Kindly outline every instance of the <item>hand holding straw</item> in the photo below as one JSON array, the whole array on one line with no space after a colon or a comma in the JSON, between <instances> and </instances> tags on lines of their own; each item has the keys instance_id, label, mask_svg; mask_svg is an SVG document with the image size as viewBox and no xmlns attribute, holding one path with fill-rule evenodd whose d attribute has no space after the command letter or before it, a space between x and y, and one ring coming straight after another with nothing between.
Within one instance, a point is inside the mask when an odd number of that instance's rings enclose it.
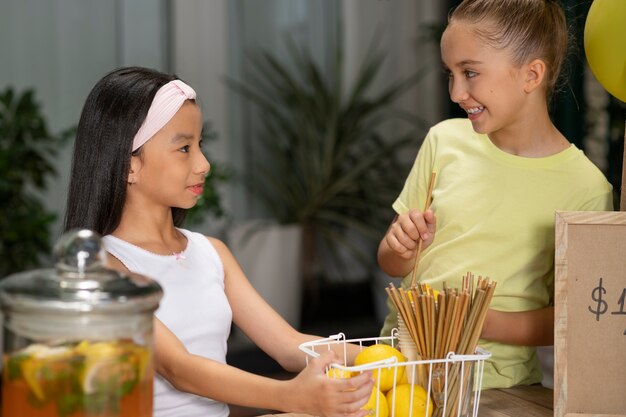
<instances>
[{"instance_id":1,"label":"hand holding straw","mask_svg":"<svg viewBox=\"0 0 626 417\"><path fill-rule=\"evenodd\" d=\"M419 241L414 264L412 275L411 284L411 288L416 285L416 273L422 249L423 243L423 239L420 238ZM432 171L429 186L427 193L425 205L424 212L427 211L430 206L430 202L436 174L436 173Z\"/></svg>"}]
</instances>

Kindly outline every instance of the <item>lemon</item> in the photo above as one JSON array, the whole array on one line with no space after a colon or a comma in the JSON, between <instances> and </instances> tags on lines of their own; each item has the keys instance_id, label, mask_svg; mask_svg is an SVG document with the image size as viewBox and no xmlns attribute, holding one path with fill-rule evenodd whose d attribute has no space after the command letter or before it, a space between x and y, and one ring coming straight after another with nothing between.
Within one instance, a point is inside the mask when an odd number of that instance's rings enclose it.
<instances>
[{"instance_id":1,"label":"lemon","mask_svg":"<svg viewBox=\"0 0 626 417\"><path fill-rule=\"evenodd\" d=\"M102 386L108 382L110 378L115 376L117 369L114 362L108 361L90 361L85 363L85 369L81 376L81 386L85 394L92 394L97 391L99 386Z\"/></svg>"},{"instance_id":2,"label":"lemon","mask_svg":"<svg viewBox=\"0 0 626 417\"><path fill-rule=\"evenodd\" d=\"M74 351L77 353L81 354L85 354L85 353L88 349L90 345L90 342L86 340L84 340L82 341L74 347Z\"/></svg>"},{"instance_id":3,"label":"lemon","mask_svg":"<svg viewBox=\"0 0 626 417\"><path fill-rule=\"evenodd\" d=\"M140 346L135 346L133 350L134 356L136 358L138 365L137 365L139 378L142 382L145 379L146 373L151 357L150 352L147 348Z\"/></svg>"},{"instance_id":4,"label":"lemon","mask_svg":"<svg viewBox=\"0 0 626 417\"><path fill-rule=\"evenodd\" d=\"M139 376L137 366L129 361L123 362L107 360L95 361L86 362L85 369L82 375L81 384L84 393L88 394L92 394L96 392L108 392L119 389L125 383L132 383L131 388L133 387Z\"/></svg>"},{"instance_id":5,"label":"lemon","mask_svg":"<svg viewBox=\"0 0 626 417\"><path fill-rule=\"evenodd\" d=\"M405 362L406 359L399 350L396 349L389 345L383 344L376 344L364 348L355 358L354 365L358 366L386 359L393 357L397 358L397 362ZM404 374L404 366L394 367L382 367L373 370L373 378L376 384L378 382L378 378L380 373L380 383L379 388L382 393L386 392L394 386L394 373L396 373L395 377L397 381L402 381Z\"/></svg>"},{"instance_id":6,"label":"lemon","mask_svg":"<svg viewBox=\"0 0 626 417\"><path fill-rule=\"evenodd\" d=\"M94 360L113 359L119 356L120 352L119 348L115 342L101 342L91 343L87 341L83 341L74 348L75 352L85 356L87 360Z\"/></svg>"},{"instance_id":7,"label":"lemon","mask_svg":"<svg viewBox=\"0 0 626 417\"><path fill-rule=\"evenodd\" d=\"M20 370L23 377L29 387L37 399L41 401L45 400L45 393L42 385L43 375L48 366L56 362L61 361L71 356L71 350L65 346L49 346L41 344L32 344L22 351L29 356L20 363Z\"/></svg>"},{"instance_id":8,"label":"lemon","mask_svg":"<svg viewBox=\"0 0 626 417\"><path fill-rule=\"evenodd\" d=\"M69 347L63 346L49 346L41 344L32 344L23 350L23 353L27 354L31 356L39 359L54 360L61 360L71 356L71 351Z\"/></svg>"},{"instance_id":9,"label":"lemon","mask_svg":"<svg viewBox=\"0 0 626 417\"><path fill-rule=\"evenodd\" d=\"M45 399L44 393L39 381L41 377L40 372L42 368L42 363L40 360L31 357L22 361L20 364L20 370L24 379L37 399L41 401Z\"/></svg>"},{"instance_id":10,"label":"lemon","mask_svg":"<svg viewBox=\"0 0 626 417\"><path fill-rule=\"evenodd\" d=\"M423 387L419 385L402 384L398 385L388 392L386 397L389 408L395 417L432 417L434 406L432 399L428 405L428 414L426 414L427 400L427 394Z\"/></svg>"},{"instance_id":11,"label":"lemon","mask_svg":"<svg viewBox=\"0 0 626 417\"><path fill-rule=\"evenodd\" d=\"M73 349L79 354L84 356L84 368L80 376L80 383L83 390L86 394L91 394L97 391L97 387L107 383L119 372L119 367L117 361L120 355L120 350L115 342L101 342L91 343L88 341L82 341Z\"/></svg>"},{"instance_id":12,"label":"lemon","mask_svg":"<svg viewBox=\"0 0 626 417\"><path fill-rule=\"evenodd\" d=\"M375 385L372 389L372 392L367 402L361 409L368 411L368 416L384 417L388 417L389 412L388 403L385 397ZM378 403L378 414L377 411L377 401Z\"/></svg>"},{"instance_id":13,"label":"lemon","mask_svg":"<svg viewBox=\"0 0 626 417\"><path fill-rule=\"evenodd\" d=\"M328 377L336 379L344 379L351 378L353 375L351 371L341 369L332 367L328 370L327 375Z\"/></svg>"},{"instance_id":14,"label":"lemon","mask_svg":"<svg viewBox=\"0 0 626 417\"><path fill-rule=\"evenodd\" d=\"M403 373L402 377L397 379L396 384L396 385L405 384L409 383L408 378L408 373L405 368L405 372Z\"/></svg>"}]
</instances>

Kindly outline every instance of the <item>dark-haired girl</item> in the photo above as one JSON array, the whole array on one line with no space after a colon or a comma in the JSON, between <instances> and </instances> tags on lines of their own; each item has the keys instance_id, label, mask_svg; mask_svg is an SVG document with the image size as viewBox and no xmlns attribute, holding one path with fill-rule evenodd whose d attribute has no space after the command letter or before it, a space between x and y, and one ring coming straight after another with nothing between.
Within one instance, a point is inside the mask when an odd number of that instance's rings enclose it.
<instances>
[{"instance_id":1,"label":"dark-haired girl","mask_svg":"<svg viewBox=\"0 0 626 417\"><path fill-rule=\"evenodd\" d=\"M64 229L89 228L103 235L111 267L139 273L156 279L164 289L164 297L156 313L155 328L155 367L158 375L155 380L154 416L225 417L229 412L226 403L267 409L306 413L315 415L364 417L366 411L359 409L368 401L373 385L370 372L348 379L329 379L324 373L325 367L337 359L331 351L306 365L298 344L316 337L297 332L263 300L250 284L230 251L221 241L180 228L186 211L195 205L202 192L204 181L211 167L201 150L202 118L194 90L175 76L143 68L121 68L108 74L97 83L87 98L80 120L75 145ZM226 346L232 321L262 349L289 371L302 371L291 380L276 380L247 373L226 364Z\"/></svg>"}]
</instances>

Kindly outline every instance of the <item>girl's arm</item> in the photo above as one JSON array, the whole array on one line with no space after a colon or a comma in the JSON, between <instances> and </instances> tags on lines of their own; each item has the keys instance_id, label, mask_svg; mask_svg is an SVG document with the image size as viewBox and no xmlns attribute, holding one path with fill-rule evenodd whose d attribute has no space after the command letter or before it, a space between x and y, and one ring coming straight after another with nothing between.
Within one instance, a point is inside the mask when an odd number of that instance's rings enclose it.
<instances>
[{"instance_id":1,"label":"girl's arm","mask_svg":"<svg viewBox=\"0 0 626 417\"><path fill-rule=\"evenodd\" d=\"M298 371L303 369L306 364L306 355L297 348L301 343L319 338L319 337L298 332L277 313L258 293L248 280L233 255L224 243L214 238L208 238L217 251L224 266L225 282L225 292L232 310L234 323L260 348L274 359L285 369L291 371Z\"/></svg>"},{"instance_id":2,"label":"girl's arm","mask_svg":"<svg viewBox=\"0 0 626 417\"><path fill-rule=\"evenodd\" d=\"M284 381L258 376L218 362L189 353L181 342L164 324L155 318L155 357L156 371L170 382L176 389L228 403L251 407L328 416L337 416L348 415L356 417L365 417L366 410L359 410L366 402L371 392L373 382L370 375L364 374L348 379L330 379L324 373L324 368L334 361L334 352L328 352L317 359L310 361L310 365L294 379Z\"/></svg>"},{"instance_id":3,"label":"girl's arm","mask_svg":"<svg viewBox=\"0 0 626 417\"><path fill-rule=\"evenodd\" d=\"M347 415L354 417L364 417L367 410L359 410L369 399L373 384L370 371L349 379L330 379L324 373L324 368L336 360L333 352L329 352L318 359L310 361L310 365L295 378L284 381L261 377L215 361L189 353L180 340L161 322L155 318L154 323L155 363L156 372L160 374L179 390L214 399L218 401L245 406L333 417ZM113 256L109 256L107 262L108 266L119 271L129 272L127 268ZM259 326L264 326L262 321Z\"/></svg>"},{"instance_id":4,"label":"girl's arm","mask_svg":"<svg viewBox=\"0 0 626 417\"><path fill-rule=\"evenodd\" d=\"M505 312L489 309L482 329L481 338L503 343L509 344L531 346L546 346L553 345L554 341L554 306L549 306L541 309L519 312Z\"/></svg>"},{"instance_id":5,"label":"girl's arm","mask_svg":"<svg viewBox=\"0 0 626 417\"><path fill-rule=\"evenodd\" d=\"M317 339L321 337L301 333L296 330L279 315L258 293L248 280L235 258L224 243L214 238L209 238L223 262L225 274L225 291L232 309L234 322L253 342L281 365L285 369L291 371L298 371L303 369L306 364L305 354L298 348L301 343ZM357 346L347 345L347 351L346 364L352 364L359 350ZM334 350L339 358L343 359L343 345L337 344Z\"/></svg>"}]
</instances>

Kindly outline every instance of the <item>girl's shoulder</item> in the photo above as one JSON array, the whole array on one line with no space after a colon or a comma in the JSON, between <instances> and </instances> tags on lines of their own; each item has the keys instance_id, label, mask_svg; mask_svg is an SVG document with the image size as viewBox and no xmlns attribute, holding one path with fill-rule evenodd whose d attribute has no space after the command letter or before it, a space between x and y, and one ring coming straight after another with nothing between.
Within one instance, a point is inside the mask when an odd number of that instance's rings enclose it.
<instances>
[{"instance_id":1,"label":"girl's shoulder","mask_svg":"<svg viewBox=\"0 0 626 417\"><path fill-rule=\"evenodd\" d=\"M224 251L226 251L230 252L230 251L226 244L221 240L217 238L205 235L204 237L215 249L218 253L220 253Z\"/></svg>"},{"instance_id":2,"label":"girl's shoulder","mask_svg":"<svg viewBox=\"0 0 626 417\"><path fill-rule=\"evenodd\" d=\"M429 134L433 134L441 136L451 135L454 136L461 134L461 135L465 135L469 133L475 134L471 123L469 119L465 118L453 118L444 120L432 126Z\"/></svg>"},{"instance_id":3,"label":"girl's shoulder","mask_svg":"<svg viewBox=\"0 0 626 417\"><path fill-rule=\"evenodd\" d=\"M193 240L197 244L203 247L208 247L212 250L214 250L222 259L224 254L229 254L230 251L225 243L220 239L197 232L190 231L185 229L179 229L188 239Z\"/></svg>"},{"instance_id":4,"label":"girl's shoulder","mask_svg":"<svg viewBox=\"0 0 626 417\"><path fill-rule=\"evenodd\" d=\"M469 119L457 118L444 120L432 126L429 130L424 140L426 146L437 150L437 153L443 152L447 149L458 149L473 148L481 145L484 140L480 140L480 135L475 132Z\"/></svg>"}]
</instances>

